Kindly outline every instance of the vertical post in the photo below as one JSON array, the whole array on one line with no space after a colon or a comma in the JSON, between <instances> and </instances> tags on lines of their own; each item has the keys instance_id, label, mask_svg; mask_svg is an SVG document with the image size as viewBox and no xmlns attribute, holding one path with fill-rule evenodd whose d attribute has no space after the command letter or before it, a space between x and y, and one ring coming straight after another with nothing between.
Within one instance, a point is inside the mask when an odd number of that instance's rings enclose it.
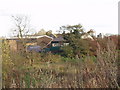
<instances>
[{"instance_id":1,"label":"vertical post","mask_svg":"<svg viewBox=\"0 0 120 90\"><path fill-rule=\"evenodd\" d=\"M0 89L2 89L2 38L0 38Z\"/></svg>"},{"instance_id":2,"label":"vertical post","mask_svg":"<svg viewBox=\"0 0 120 90\"><path fill-rule=\"evenodd\" d=\"M120 51L118 51L118 60L117 60L117 63L118 63L118 71L117 71L117 82L119 87L120 86L120 60L119 59L120 58L120 55L119 55ZM120 1L118 2L118 35L120 35ZM118 40L119 40L119 38L120 36L118 36ZM120 43L119 41L117 42ZM119 44L118 44L119 45ZM120 46L119 47L120 47Z\"/></svg>"}]
</instances>

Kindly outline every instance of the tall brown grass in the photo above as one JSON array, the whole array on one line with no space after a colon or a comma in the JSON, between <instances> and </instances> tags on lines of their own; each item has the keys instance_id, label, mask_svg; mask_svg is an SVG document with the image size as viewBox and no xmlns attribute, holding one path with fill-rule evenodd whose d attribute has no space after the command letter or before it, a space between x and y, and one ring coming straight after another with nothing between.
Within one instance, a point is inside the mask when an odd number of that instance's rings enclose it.
<instances>
[{"instance_id":1,"label":"tall brown grass","mask_svg":"<svg viewBox=\"0 0 120 90\"><path fill-rule=\"evenodd\" d=\"M119 87L117 81L117 68L118 52L116 49L116 45L114 44L112 40L107 40L107 50L102 48L98 43L97 56L94 61L90 56L85 56L87 57L76 60L78 62L72 62L70 61L66 62L62 61L62 57L58 55L54 55L50 53L45 54L43 55L39 53L31 52L33 53L27 53L26 51L25 55L18 52L19 53L15 53L10 51L8 43L5 41L4 41L2 49L3 53L2 54L3 59L2 74L3 75L2 86L4 88L114 88Z\"/></svg>"}]
</instances>

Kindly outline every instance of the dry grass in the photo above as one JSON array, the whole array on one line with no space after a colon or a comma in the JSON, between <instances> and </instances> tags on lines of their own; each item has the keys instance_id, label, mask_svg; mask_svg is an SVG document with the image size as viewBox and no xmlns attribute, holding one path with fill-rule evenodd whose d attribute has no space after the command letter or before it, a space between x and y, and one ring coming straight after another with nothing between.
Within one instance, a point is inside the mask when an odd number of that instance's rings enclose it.
<instances>
[{"instance_id":1,"label":"dry grass","mask_svg":"<svg viewBox=\"0 0 120 90\"><path fill-rule=\"evenodd\" d=\"M3 78L3 88L14 88L12 87L19 88L109 88L107 87L114 88L119 87L117 81L117 67L118 53L116 49L116 45L110 40L108 40L107 45L107 50L102 50L100 45L97 51L97 56L95 62L90 56L86 56L86 58L78 60L78 62L69 62L71 61L65 62L60 59L62 59L61 56L57 55L50 54L46 54L46 56L36 53L24 53L26 54L16 53L10 52L9 47L5 41L3 44L3 54L2 52L3 60L3 74L2 72Z\"/></svg>"}]
</instances>

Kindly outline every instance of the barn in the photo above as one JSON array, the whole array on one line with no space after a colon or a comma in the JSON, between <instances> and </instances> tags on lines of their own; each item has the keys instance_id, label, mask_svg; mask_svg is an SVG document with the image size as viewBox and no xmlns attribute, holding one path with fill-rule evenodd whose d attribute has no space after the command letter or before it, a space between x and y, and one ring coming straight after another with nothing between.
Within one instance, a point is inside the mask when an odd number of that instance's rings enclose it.
<instances>
[{"instance_id":1,"label":"barn","mask_svg":"<svg viewBox=\"0 0 120 90\"><path fill-rule=\"evenodd\" d=\"M49 45L50 43L51 45L51 40L52 42L53 38L46 35L42 35L44 36L38 36L24 37L22 39L16 38L18 37L10 38L5 39L8 41L10 48L11 51L19 51L25 49L27 50L25 51L30 51L34 50L38 52Z\"/></svg>"}]
</instances>

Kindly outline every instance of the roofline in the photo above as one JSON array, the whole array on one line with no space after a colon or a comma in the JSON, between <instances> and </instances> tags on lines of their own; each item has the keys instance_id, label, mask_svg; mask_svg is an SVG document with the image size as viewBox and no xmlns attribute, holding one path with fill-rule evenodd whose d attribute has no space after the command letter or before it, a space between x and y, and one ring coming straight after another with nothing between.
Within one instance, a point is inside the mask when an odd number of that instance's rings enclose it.
<instances>
[{"instance_id":1,"label":"roofline","mask_svg":"<svg viewBox=\"0 0 120 90\"><path fill-rule=\"evenodd\" d=\"M43 36L35 36L23 37L24 38L30 38L30 39L34 38L39 39L37 38L47 37L53 39L52 37L45 35L41 35ZM11 38L5 38L8 40L14 40L12 39L16 40L14 39L20 39L17 37L13 37Z\"/></svg>"}]
</instances>

